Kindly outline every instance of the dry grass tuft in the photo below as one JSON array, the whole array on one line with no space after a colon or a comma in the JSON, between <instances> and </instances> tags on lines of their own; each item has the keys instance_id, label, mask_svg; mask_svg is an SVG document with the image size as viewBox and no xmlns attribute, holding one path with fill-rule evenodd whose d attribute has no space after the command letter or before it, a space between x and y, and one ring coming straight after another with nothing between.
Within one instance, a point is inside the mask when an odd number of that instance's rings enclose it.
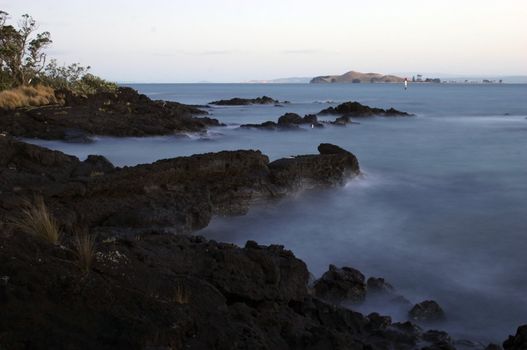
<instances>
[{"instance_id":1,"label":"dry grass tuft","mask_svg":"<svg viewBox=\"0 0 527 350\"><path fill-rule=\"evenodd\" d=\"M37 85L35 86L22 86L8 90L0 91L0 108L12 110L19 107L36 106L40 106L58 103L58 101L52 88L44 85Z\"/></svg>"},{"instance_id":2,"label":"dry grass tuft","mask_svg":"<svg viewBox=\"0 0 527 350\"><path fill-rule=\"evenodd\" d=\"M178 284L175 289L175 293L173 301L178 304L188 304L190 301L190 291L184 285L180 284Z\"/></svg>"},{"instance_id":3,"label":"dry grass tuft","mask_svg":"<svg viewBox=\"0 0 527 350\"><path fill-rule=\"evenodd\" d=\"M95 256L96 249L95 248L95 236L89 234L88 229L83 229L76 232L73 243L75 252L77 256L79 266L84 272L88 273L91 269Z\"/></svg>"},{"instance_id":4,"label":"dry grass tuft","mask_svg":"<svg viewBox=\"0 0 527 350\"><path fill-rule=\"evenodd\" d=\"M25 232L36 236L53 244L57 244L59 242L61 234L59 224L53 217L49 211L42 197L40 196L36 196L33 202L26 201L19 217L14 218L12 222L16 227Z\"/></svg>"}]
</instances>

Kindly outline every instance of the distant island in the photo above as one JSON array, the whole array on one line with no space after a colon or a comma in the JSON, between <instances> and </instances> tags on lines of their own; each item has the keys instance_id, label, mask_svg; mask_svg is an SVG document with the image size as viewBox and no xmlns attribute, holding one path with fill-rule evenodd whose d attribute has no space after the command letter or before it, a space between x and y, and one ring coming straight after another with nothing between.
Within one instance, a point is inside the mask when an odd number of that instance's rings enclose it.
<instances>
[{"instance_id":1,"label":"distant island","mask_svg":"<svg viewBox=\"0 0 527 350\"><path fill-rule=\"evenodd\" d=\"M355 71L350 71L341 75L336 75L318 76L313 78L310 82L311 84L318 83L400 83L404 82L404 78L393 75L384 75L377 73L363 73Z\"/></svg>"}]
</instances>

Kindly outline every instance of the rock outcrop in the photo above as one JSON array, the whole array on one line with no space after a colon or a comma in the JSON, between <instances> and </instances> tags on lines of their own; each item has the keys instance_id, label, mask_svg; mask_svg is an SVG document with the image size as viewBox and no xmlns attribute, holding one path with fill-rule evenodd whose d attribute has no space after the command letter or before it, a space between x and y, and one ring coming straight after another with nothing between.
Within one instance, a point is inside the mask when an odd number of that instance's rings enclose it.
<instances>
[{"instance_id":1,"label":"rock outcrop","mask_svg":"<svg viewBox=\"0 0 527 350\"><path fill-rule=\"evenodd\" d=\"M445 320L445 316L444 312L438 303L432 300L427 300L422 302L415 305L409 312L409 316L412 320L416 321L425 322L433 322Z\"/></svg>"},{"instance_id":2,"label":"rock outcrop","mask_svg":"<svg viewBox=\"0 0 527 350\"><path fill-rule=\"evenodd\" d=\"M387 110L379 108L371 107L363 105L358 102L346 102L334 107L330 107L319 112L318 115L339 115L351 117L360 117L383 116L389 117L396 116L409 116L412 115L406 112L399 111L393 108L387 109ZM343 124L344 120L339 120L338 121Z\"/></svg>"},{"instance_id":3,"label":"rock outcrop","mask_svg":"<svg viewBox=\"0 0 527 350\"><path fill-rule=\"evenodd\" d=\"M316 115L307 115L303 117L295 113L287 113L278 118L278 122L268 121L258 124L243 124L239 127L244 128L250 128L270 130L294 130L299 129L299 126L304 125L308 125L314 127L323 127L323 124L319 122Z\"/></svg>"},{"instance_id":4,"label":"rock outcrop","mask_svg":"<svg viewBox=\"0 0 527 350\"><path fill-rule=\"evenodd\" d=\"M511 335L503 344L503 346L504 350L522 350L527 349L527 325L523 325L523 326L518 327L516 334L513 336Z\"/></svg>"},{"instance_id":5,"label":"rock outcrop","mask_svg":"<svg viewBox=\"0 0 527 350\"><path fill-rule=\"evenodd\" d=\"M57 139L78 142L86 142L93 135L120 136L139 136L168 135L181 132L195 132L204 131L207 127L222 125L216 119L195 116L208 113L200 109L175 102L163 101L154 101L130 88L121 87L114 93L101 93L85 96L74 95L67 91L57 91L56 94L63 103L61 105L21 108L14 110L0 110L0 132L7 132L14 136L47 139Z\"/></svg>"},{"instance_id":6,"label":"rock outcrop","mask_svg":"<svg viewBox=\"0 0 527 350\"><path fill-rule=\"evenodd\" d=\"M257 104L279 104L279 101L267 96L263 96L255 98L251 99L245 98L240 98L236 97L231 99L225 100L221 100L210 102L211 105L230 106L250 105Z\"/></svg>"},{"instance_id":7,"label":"rock outcrop","mask_svg":"<svg viewBox=\"0 0 527 350\"><path fill-rule=\"evenodd\" d=\"M67 227L81 221L92 227L145 229L170 227L178 232L187 232L205 227L213 215L237 215L246 213L251 203L267 199L280 197L298 189L341 184L349 177L360 173L359 165L355 156L347 151L337 154L308 155L276 160L270 163L267 157L258 151L228 151L168 159L132 167L116 168L103 157L93 156L82 162L75 157L18 141L8 136L0 136L0 192L0 218L9 211L14 211L23 199L29 199L36 193L41 194L51 206L56 214Z\"/></svg>"},{"instance_id":8,"label":"rock outcrop","mask_svg":"<svg viewBox=\"0 0 527 350\"><path fill-rule=\"evenodd\" d=\"M347 301L355 303L362 302L366 296L366 287L364 275L359 271L350 267L346 267L338 268L331 264L328 271L324 273L322 277L313 284L314 296L332 303L338 304L343 301Z\"/></svg>"},{"instance_id":9,"label":"rock outcrop","mask_svg":"<svg viewBox=\"0 0 527 350\"><path fill-rule=\"evenodd\" d=\"M2 313L0 320L0 345L6 349L276 349L347 349L370 350L395 349L456 349L445 332L425 331L411 323L393 323L389 317L372 314L368 316L326 303L310 295L307 288L308 274L305 264L281 246L262 246L250 241L242 248L197 237L164 234L154 231L132 238L99 240L96 246L95 259L88 274L80 269L70 241L64 240L62 246L53 245L23 233L0 230L0 306Z\"/></svg>"}]
</instances>

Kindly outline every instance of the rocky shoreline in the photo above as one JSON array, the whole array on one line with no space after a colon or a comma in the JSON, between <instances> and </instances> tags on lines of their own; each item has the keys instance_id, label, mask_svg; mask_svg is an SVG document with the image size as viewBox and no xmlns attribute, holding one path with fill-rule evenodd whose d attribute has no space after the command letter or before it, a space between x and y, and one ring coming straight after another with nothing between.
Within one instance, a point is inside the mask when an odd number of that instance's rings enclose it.
<instances>
[{"instance_id":1,"label":"rocky shoreline","mask_svg":"<svg viewBox=\"0 0 527 350\"><path fill-rule=\"evenodd\" d=\"M207 127L221 125L218 120L204 116L207 112L195 107L168 101L154 101L130 88L121 87L115 92L104 92L86 96L75 95L68 91L58 91L54 94L61 103L39 107L19 108L13 111L0 109L0 131L18 137L63 140L75 142L89 142L92 136L115 136L119 137L169 135L177 133L205 131Z\"/></svg>"},{"instance_id":2,"label":"rocky shoreline","mask_svg":"<svg viewBox=\"0 0 527 350\"><path fill-rule=\"evenodd\" d=\"M465 349L496 350L502 347L455 340L443 331L423 329L414 322L437 322L446 317L437 303L428 300L413 307L382 278L368 278L353 268L331 266L323 276L313 282L305 264L282 246L261 246L250 240L243 248L187 234L207 226L213 215L243 215L254 203L277 199L300 190L340 185L360 173L359 162L353 154L335 145L321 143L318 154L284 158L272 162L259 151L227 151L161 160L150 164L119 168L100 156L90 156L85 160L20 141L4 133L0 141L0 349L360 349L364 350L397 349ZM20 112L18 125L7 115L0 128L15 136L65 139L70 129L80 127L83 136L111 129L115 136L147 135L151 132L173 132L174 122L182 130L202 130L209 125L220 125L217 120L191 116L200 112L193 107L149 100L122 88L119 96L92 97L89 103L65 95L65 104ZM52 244L22 231L11 223L26 202L40 195L63 228L60 244ZM411 321L400 323L375 313L365 315L352 311L353 305L372 295L384 295L407 304ZM93 265L83 272L73 248L73 232L81 225L97 236ZM165 120L154 130L138 125L136 129L119 129L131 114L135 119L142 113ZM527 349L527 325L503 343L504 350ZM285 114L276 124L294 125L319 123L316 117ZM88 125L81 121L83 113L92 114L94 108L104 108ZM349 115L349 111L338 107L326 113ZM97 118L115 118L99 126ZM147 111L133 108L146 104L152 108ZM28 134L31 123L39 124ZM142 101L134 106L134 97ZM383 110L386 115L397 114Z\"/></svg>"}]
</instances>

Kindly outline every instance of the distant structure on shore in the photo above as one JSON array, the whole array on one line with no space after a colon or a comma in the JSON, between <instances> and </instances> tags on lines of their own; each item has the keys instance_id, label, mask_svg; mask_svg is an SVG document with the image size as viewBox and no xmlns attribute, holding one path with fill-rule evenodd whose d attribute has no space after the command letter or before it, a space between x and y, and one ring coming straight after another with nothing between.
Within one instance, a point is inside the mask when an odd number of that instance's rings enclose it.
<instances>
[{"instance_id":1,"label":"distant structure on shore","mask_svg":"<svg viewBox=\"0 0 527 350\"><path fill-rule=\"evenodd\" d=\"M320 83L404 83L404 78L393 75L384 75L377 73L363 73L355 71L350 71L341 75L336 75L318 76L313 78L310 82L311 84Z\"/></svg>"}]
</instances>

